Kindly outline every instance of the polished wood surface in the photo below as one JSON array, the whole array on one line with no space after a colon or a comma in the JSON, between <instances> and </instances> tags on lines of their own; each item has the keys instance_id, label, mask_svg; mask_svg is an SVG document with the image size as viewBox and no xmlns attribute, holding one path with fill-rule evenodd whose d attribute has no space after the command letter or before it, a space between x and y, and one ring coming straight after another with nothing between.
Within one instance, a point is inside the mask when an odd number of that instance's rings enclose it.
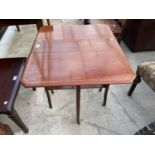
<instances>
[{"instance_id":1,"label":"polished wood surface","mask_svg":"<svg viewBox=\"0 0 155 155\"><path fill-rule=\"evenodd\" d=\"M12 110L14 102L14 100L18 91L20 85L19 84L19 83L21 76L25 63L26 59L24 58L3 58L5 59L0 59L0 89L0 113L10 113Z\"/></svg>"},{"instance_id":2,"label":"polished wood surface","mask_svg":"<svg viewBox=\"0 0 155 155\"><path fill-rule=\"evenodd\" d=\"M26 62L26 58L4 58L0 59L0 97L0 114L6 114L26 133L28 132L28 129L23 122L18 114L14 108L14 102L18 93L20 86L20 82L21 76L23 72L25 63Z\"/></svg>"},{"instance_id":3,"label":"polished wood surface","mask_svg":"<svg viewBox=\"0 0 155 155\"><path fill-rule=\"evenodd\" d=\"M76 25L64 26L58 25L53 27L47 26L41 28L37 36L32 48L22 79L22 84L26 87L36 87L55 86L80 85L113 84L120 84L131 83L135 76L127 60L109 27L103 24L101 25Z\"/></svg>"}]
</instances>

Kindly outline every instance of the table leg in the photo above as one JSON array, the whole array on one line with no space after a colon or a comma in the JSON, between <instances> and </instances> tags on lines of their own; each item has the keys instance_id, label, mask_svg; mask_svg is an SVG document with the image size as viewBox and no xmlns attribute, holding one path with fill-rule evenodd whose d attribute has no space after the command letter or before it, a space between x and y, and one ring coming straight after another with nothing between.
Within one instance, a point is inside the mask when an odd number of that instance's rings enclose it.
<instances>
[{"instance_id":1,"label":"table leg","mask_svg":"<svg viewBox=\"0 0 155 155\"><path fill-rule=\"evenodd\" d=\"M36 24L38 32L39 32L39 29L43 26L43 22L40 18L40 20L37 20Z\"/></svg>"},{"instance_id":2,"label":"table leg","mask_svg":"<svg viewBox=\"0 0 155 155\"><path fill-rule=\"evenodd\" d=\"M80 86L76 86L76 111L77 119L77 123L80 124Z\"/></svg>"},{"instance_id":3,"label":"table leg","mask_svg":"<svg viewBox=\"0 0 155 155\"><path fill-rule=\"evenodd\" d=\"M91 24L91 23L90 19L84 19L84 25L86 25Z\"/></svg>"},{"instance_id":4,"label":"table leg","mask_svg":"<svg viewBox=\"0 0 155 155\"><path fill-rule=\"evenodd\" d=\"M36 91L36 88L35 87L31 88L34 90L32 91Z\"/></svg>"},{"instance_id":5,"label":"table leg","mask_svg":"<svg viewBox=\"0 0 155 155\"><path fill-rule=\"evenodd\" d=\"M54 90L52 89L51 88L51 93L54 94Z\"/></svg>"},{"instance_id":6,"label":"table leg","mask_svg":"<svg viewBox=\"0 0 155 155\"><path fill-rule=\"evenodd\" d=\"M99 92L101 92L104 86L105 85L101 85L99 89Z\"/></svg>"},{"instance_id":7,"label":"table leg","mask_svg":"<svg viewBox=\"0 0 155 155\"><path fill-rule=\"evenodd\" d=\"M12 113L8 115L10 119L12 119L22 130L26 133L28 133L28 129L21 119L17 112L14 110L11 112Z\"/></svg>"},{"instance_id":8,"label":"table leg","mask_svg":"<svg viewBox=\"0 0 155 155\"><path fill-rule=\"evenodd\" d=\"M45 86L45 90L47 97L50 109L51 107L52 109L52 104L49 92L47 88Z\"/></svg>"},{"instance_id":9,"label":"table leg","mask_svg":"<svg viewBox=\"0 0 155 155\"><path fill-rule=\"evenodd\" d=\"M105 106L106 104L108 91L109 89L109 85L110 84L106 85L105 86L104 99L103 104L101 105Z\"/></svg>"}]
</instances>

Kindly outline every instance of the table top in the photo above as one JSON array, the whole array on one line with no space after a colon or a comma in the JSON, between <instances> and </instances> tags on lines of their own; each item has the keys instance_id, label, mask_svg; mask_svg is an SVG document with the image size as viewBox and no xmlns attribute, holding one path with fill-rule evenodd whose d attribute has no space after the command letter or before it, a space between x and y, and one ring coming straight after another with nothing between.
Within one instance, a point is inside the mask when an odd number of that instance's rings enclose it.
<instances>
[{"instance_id":1,"label":"table top","mask_svg":"<svg viewBox=\"0 0 155 155\"><path fill-rule=\"evenodd\" d=\"M90 85L101 84L120 84L131 83L135 76L123 52L110 29L107 25L102 24L100 25L57 25L53 27L47 26L41 28L35 40L30 54L28 59L22 79L22 83L25 87L29 87L60 86Z\"/></svg>"},{"instance_id":2,"label":"table top","mask_svg":"<svg viewBox=\"0 0 155 155\"><path fill-rule=\"evenodd\" d=\"M11 111L13 107L14 100L17 94L20 84L20 80L24 67L26 59L24 58L3 58L5 59L0 59L0 89L0 113L6 113Z\"/></svg>"}]
</instances>

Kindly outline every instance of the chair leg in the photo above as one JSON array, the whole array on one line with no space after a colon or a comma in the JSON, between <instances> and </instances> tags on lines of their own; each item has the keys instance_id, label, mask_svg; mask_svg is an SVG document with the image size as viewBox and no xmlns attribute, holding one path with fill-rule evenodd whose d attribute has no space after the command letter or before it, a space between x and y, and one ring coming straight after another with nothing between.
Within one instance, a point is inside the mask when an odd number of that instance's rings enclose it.
<instances>
[{"instance_id":1,"label":"chair leg","mask_svg":"<svg viewBox=\"0 0 155 155\"><path fill-rule=\"evenodd\" d=\"M28 133L28 129L21 119L17 112L14 110L11 112L12 113L8 115L10 119L12 119L22 130L26 133Z\"/></svg>"},{"instance_id":2,"label":"chair leg","mask_svg":"<svg viewBox=\"0 0 155 155\"><path fill-rule=\"evenodd\" d=\"M52 109L52 104L49 92L47 88L45 86L45 90L47 97L50 109L51 107Z\"/></svg>"},{"instance_id":3,"label":"chair leg","mask_svg":"<svg viewBox=\"0 0 155 155\"><path fill-rule=\"evenodd\" d=\"M108 92L109 88L109 84L107 85L105 85L104 100L102 106L105 106L106 104Z\"/></svg>"},{"instance_id":4,"label":"chair leg","mask_svg":"<svg viewBox=\"0 0 155 155\"><path fill-rule=\"evenodd\" d=\"M46 19L48 25L50 26L50 20L48 19Z\"/></svg>"},{"instance_id":5,"label":"chair leg","mask_svg":"<svg viewBox=\"0 0 155 155\"><path fill-rule=\"evenodd\" d=\"M20 32L20 30L19 25L16 25L17 31Z\"/></svg>"},{"instance_id":6,"label":"chair leg","mask_svg":"<svg viewBox=\"0 0 155 155\"><path fill-rule=\"evenodd\" d=\"M128 92L128 96L131 96L138 83L142 82L141 81L141 78L139 74L137 73L136 77L133 82L133 83L130 88Z\"/></svg>"}]
</instances>

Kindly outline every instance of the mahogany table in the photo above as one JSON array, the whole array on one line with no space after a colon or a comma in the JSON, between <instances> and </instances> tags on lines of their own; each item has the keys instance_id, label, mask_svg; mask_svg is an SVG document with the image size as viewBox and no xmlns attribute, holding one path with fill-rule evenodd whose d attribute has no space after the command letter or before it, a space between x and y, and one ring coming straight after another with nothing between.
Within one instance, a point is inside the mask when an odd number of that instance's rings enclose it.
<instances>
[{"instance_id":1,"label":"mahogany table","mask_svg":"<svg viewBox=\"0 0 155 155\"><path fill-rule=\"evenodd\" d=\"M47 26L41 28L35 40L25 68L24 73L22 79L22 84L26 87L30 88L31 87L60 88L67 86L72 86L76 88L76 99L77 121L80 125L80 88L84 86L89 86L94 87L97 85L102 85L107 87L111 84L124 84L131 83L135 76L127 60L109 27L103 24L101 25L68 25L63 26L59 25L53 27Z\"/></svg>"}]
</instances>

